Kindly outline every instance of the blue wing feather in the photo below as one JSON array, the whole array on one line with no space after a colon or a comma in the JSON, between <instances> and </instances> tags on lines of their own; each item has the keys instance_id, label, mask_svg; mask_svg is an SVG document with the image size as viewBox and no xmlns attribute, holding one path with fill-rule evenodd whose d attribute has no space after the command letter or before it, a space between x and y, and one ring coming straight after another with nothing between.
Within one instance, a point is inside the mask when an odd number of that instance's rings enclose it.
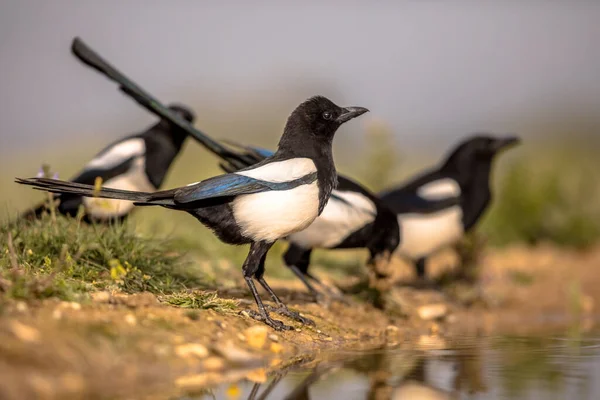
<instances>
[{"instance_id":1,"label":"blue wing feather","mask_svg":"<svg viewBox=\"0 0 600 400\"><path fill-rule=\"evenodd\" d=\"M179 189L175 194L174 199L176 203L187 203L214 198L235 196L256 193L271 190L270 185L266 182L240 175L234 174L225 174L202 181L196 184Z\"/></svg>"}]
</instances>

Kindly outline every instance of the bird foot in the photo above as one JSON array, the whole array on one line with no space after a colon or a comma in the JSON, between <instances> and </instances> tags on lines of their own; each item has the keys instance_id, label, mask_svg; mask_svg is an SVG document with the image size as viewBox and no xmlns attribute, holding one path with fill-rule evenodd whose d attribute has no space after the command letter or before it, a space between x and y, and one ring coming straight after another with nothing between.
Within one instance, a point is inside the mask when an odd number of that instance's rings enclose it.
<instances>
[{"instance_id":1,"label":"bird foot","mask_svg":"<svg viewBox=\"0 0 600 400\"><path fill-rule=\"evenodd\" d=\"M294 311L289 310L286 306L283 305L279 307L265 306L269 311L277 313L299 322L304 325L316 326L314 321L310 319L306 318L302 316L298 313Z\"/></svg>"},{"instance_id":2,"label":"bird foot","mask_svg":"<svg viewBox=\"0 0 600 400\"><path fill-rule=\"evenodd\" d=\"M293 327L286 325L281 321L273 319L267 315L265 319L265 317L259 313L253 310L245 310L246 313L252 318L258 321L264 322L264 323L272 328L277 331L291 330L295 329Z\"/></svg>"}]
</instances>

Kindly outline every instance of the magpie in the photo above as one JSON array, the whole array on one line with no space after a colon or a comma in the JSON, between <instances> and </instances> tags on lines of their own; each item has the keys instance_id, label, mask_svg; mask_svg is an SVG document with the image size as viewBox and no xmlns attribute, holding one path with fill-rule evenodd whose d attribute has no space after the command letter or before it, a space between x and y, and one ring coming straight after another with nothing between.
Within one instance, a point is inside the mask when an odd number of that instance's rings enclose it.
<instances>
[{"instance_id":1,"label":"magpie","mask_svg":"<svg viewBox=\"0 0 600 400\"><path fill-rule=\"evenodd\" d=\"M69 181L82 184L93 184L99 179L103 186L109 188L153 192L160 188L171 165L180 151L187 136L187 132L171 124L166 118L140 133L135 133L108 145L83 167L81 171ZM58 200L57 211L64 215L75 216L83 205L85 213L83 219L87 222L105 222L125 219L133 209L133 203L124 199L110 199L86 198L74 193L64 193L54 197ZM187 106L172 104L169 109L190 123L194 121L195 116ZM21 214L22 218L32 219L37 218L47 209L47 204L43 203Z\"/></svg>"},{"instance_id":2,"label":"magpie","mask_svg":"<svg viewBox=\"0 0 600 400\"><path fill-rule=\"evenodd\" d=\"M315 298L322 298L322 293L314 287L313 283L328 291L330 295L337 296L315 276L308 271L312 249L317 248L333 249L368 248L370 255L369 264L387 263L400 241L399 230L396 215L371 192L360 184L344 176L338 176L339 183L321 214L307 229L292 234L284 238L291 243L284 256L284 262L305 285ZM177 124L178 119L157 100L101 57L78 38L73 41L73 53L85 64L92 67L120 85L120 89L143 107L162 118ZM204 133L194 128L189 124L179 124L195 139L202 145L221 159L220 167L226 172L232 173L260 162L272 156L273 151L256 147L243 146L229 141L228 146L214 140ZM436 209L449 206L447 199L439 202L422 199L414 196L403 198L404 207L414 211Z\"/></svg>"},{"instance_id":3,"label":"magpie","mask_svg":"<svg viewBox=\"0 0 600 400\"><path fill-rule=\"evenodd\" d=\"M276 330L291 329L280 321L271 318L260 298L253 280L255 278L269 294L277 306L276 311L306 324L315 323L286 308L264 279L266 255L275 241L307 228L323 211L337 182L337 176L332 154L332 143L335 132L342 124L367 112L366 107L340 107L325 97L315 96L300 104L288 118L276 152L271 156L256 164L233 173L224 174L182 187L155 192L103 188L99 191L92 185L42 178L16 179L16 182L54 193L132 201L135 206L160 206L189 213L214 232L219 239L226 243L235 245L250 244L250 249L242 268L244 277L258 307L258 313L251 314Z\"/></svg>"},{"instance_id":4,"label":"magpie","mask_svg":"<svg viewBox=\"0 0 600 400\"><path fill-rule=\"evenodd\" d=\"M426 259L435 252L458 241L475 226L492 201L492 193L490 187L490 174L495 156L503 150L520 143L520 138L513 136L500 138L484 133L473 135L458 145L439 166L426 171L411 179L400 187L386 190L379 194L382 200L396 213L401 231L402 241L394 254L414 263L418 278L423 279L426 274ZM414 212L402 204L407 197L418 196L431 201L458 200L456 204L442 209Z\"/></svg>"}]
</instances>

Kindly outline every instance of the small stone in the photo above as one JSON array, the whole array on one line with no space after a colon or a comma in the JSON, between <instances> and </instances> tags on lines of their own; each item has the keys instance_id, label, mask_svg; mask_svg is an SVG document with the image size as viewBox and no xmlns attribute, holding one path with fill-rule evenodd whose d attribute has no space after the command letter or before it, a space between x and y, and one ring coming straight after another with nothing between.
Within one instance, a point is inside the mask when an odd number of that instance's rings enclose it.
<instances>
[{"instance_id":1,"label":"small stone","mask_svg":"<svg viewBox=\"0 0 600 400\"><path fill-rule=\"evenodd\" d=\"M135 326L137 323L137 318L132 314L127 314L125 317L125 321L128 325L133 326Z\"/></svg>"},{"instance_id":2,"label":"small stone","mask_svg":"<svg viewBox=\"0 0 600 400\"><path fill-rule=\"evenodd\" d=\"M259 349L263 348L266 342L269 331L268 327L264 325L256 325L249 328L244 331L244 335L246 338L249 346L255 349Z\"/></svg>"},{"instance_id":3,"label":"small stone","mask_svg":"<svg viewBox=\"0 0 600 400\"><path fill-rule=\"evenodd\" d=\"M65 309L80 310L81 308L81 304L74 302L68 302L64 301L60 303L60 307Z\"/></svg>"},{"instance_id":4,"label":"small stone","mask_svg":"<svg viewBox=\"0 0 600 400\"><path fill-rule=\"evenodd\" d=\"M20 312L24 312L27 311L28 307L26 303L22 301L18 301L15 306L16 310Z\"/></svg>"},{"instance_id":5,"label":"small stone","mask_svg":"<svg viewBox=\"0 0 600 400\"><path fill-rule=\"evenodd\" d=\"M59 320L61 319L63 315L61 310L57 308L58 309L54 309L52 315L53 319Z\"/></svg>"},{"instance_id":6,"label":"small stone","mask_svg":"<svg viewBox=\"0 0 600 400\"><path fill-rule=\"evenodd\" d=\"M273 334L269 334L268 338L272 341L274 342L278 342L279 341L279 337L277 335Z\"/></svg>"},{"instance_id":7,"label":"small stone","mask_svg":"<svg viewBox=\"0 0 600 400\"><path fill-rule=\"evenodd\" d=\"M424 320L435 320L443 318L448 312L448 307L442 303L432 304L422 306L418 308L417 312L420 318Z\"/></svg>"},{"instance_id":8,"label":"small stone","mask_svg":"<svg viewBox=\"0 0 600 400\"><path fill-rule=\"evenodd\" d=\"M175 348L175 353L180 357L185 358L192 357L203 358L207 357L209 353L208 349L204 346L200 344L194 343L190 343L186 344L180 345Z\"/></svg>"},{"instance_id":9,"label":"small stone","mask_svg":"<svg viewBox=\"0 0 600 400\"><path fill-rule=\"evenodd\" d=\"M249 372L246 376L246 378L252 382L257 383L262 383L266 382L267 378L266 372L264 368L260 368Z\"/></svg>"},{"instance_id":10,"label":"small stone","mask_svg":"<svg viewBox=\"0 0 600 400\"><path fill-rule=\"evenodd\" d=\"M240 341L246 341L246 338L244 334L240 333L238 333L237 336Z\"/></svg>"},{"instance_id":11,"label":"small stone","mask_svg":"<svg viewBox=\"0 0 600 400\"><path fill-rule=\"evenodd\" d=\"M256 361L258 357L247 351L238 347L231 341L227 341L224 343L219 343L214 345L213 349L216 353L220 355L228 361L232 363L244 364Z\"/></svg>"},{"instance_id":12,"label":"small stone","mask_svg":"<svg viewBox=\"0 0 600 400\"><path fill-rule=\"evenodd\" d=\"M206 358L202 364L203 368L209 371L219 371L225 369L225 362L222 358L214 356Z\"/></svg>"},{"instance_id":13,"label":"small stone","mask_svg":"<svg viewBox=\"0 0 600 400\"><path fill-rule=\"evenodd\" d=\"M107 303L110 301L111 297L110 293L106 291L99 291L101 292L97 292L91 293L91 297L93 302L102 303Z\"/></svg>"},{"instance_id":14,"label":"small stone","mask_svg":"<svg viewBox=\"0 0 600 400\"><path fill-rule=\"evenodd\" d=\"M34 343L39 342L40 338L40 334L38 330L34 328L16 321L11 321L10 328L14 335L19 339L25 342Z\"/></svg>"},{"instance_id":15,"label":"small stone","mask_svg":"<svg viewBox=\"0 0 600 400\"><path fill-rule=\"evenodd\" d=\"M185 337L181 335L174 335L172 339L174 344L184 344L185 342Z\"/></svg>"},{"instance_id":16,"label":"small stone","mask_svg":"<svg viewBox=\"0 0 600 400\"><path fill-rule=\"evenodd\" d=\"M249 319L250 315L247 311L243 310L239 313L243 316L246 317L248 317Z\"/></svg>"},{"instance_id":17,"label":"small stone","mask_svg":"<svg viewBox=\"0 0 600 400\"><path fill-rule=\"evenodd\" d=\"M281 344L277 343L271 343L270 347L270 351L276 354L278 354L282 352L283 351L283 347Z\"/></svg>"},{"instance_id":18,"label":"small stone","mask_svg":"<svg viewBox=\"0 0 600 400\"><path fill-rule=\"evenodd\" d=\"M403 384L394 390L391 396L392 400L411 399L436 400L449 400L453 398L450 394L441 390L431 387L426 386L418 382L410 381L407 383Z\"/></svg>"}]
</instances>

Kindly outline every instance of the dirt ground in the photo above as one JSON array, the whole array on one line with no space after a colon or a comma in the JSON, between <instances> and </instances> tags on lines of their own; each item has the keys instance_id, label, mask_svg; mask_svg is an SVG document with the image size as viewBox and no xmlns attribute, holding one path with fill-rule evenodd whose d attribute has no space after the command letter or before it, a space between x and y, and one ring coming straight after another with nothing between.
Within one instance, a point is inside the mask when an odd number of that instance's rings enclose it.
<instances>
[{"instance_id":1,"label":"dirt ground","mask_svg":"<svg viewBox=\"0 0 600 400\"><path fill-rule=\"evenodd\" d=\"M253 307L244 289L220 293L219 297L241 299L239 305L233 311L197 310L174 307L147 293L132 295L104 292L94 293L92 301L80 304L49 300L28 303L12 302L4 305L0 318L0 398L5 399L26 399L165 398L180 394L201 393L203 389L220 382L245 378L255 382L264 382L271 371L283 369L318 358L319 354L346 349L367 349L384 345L422 349L443 348L447 338L458 335L497 333L521 333L595 320L600 302L600 246L585 252L569 251L548 246L534 248L518 247L487 251L480 259L480 281L476 285L452 284L443 289L414 287L408 266L397 265L392 287L383 296L385 311L350 296L348 304L334 301L327 306L312 303L299 282L275 281L272 286L292 308L315 321L316 327L303 326L284 317L276 317L295 327L293 331L275 332L241 312ZM435 260L430 271L433 277L451 271L456 259L446 253ZM356 281L339 282L342 287L352 287Z\"/></svg>"}]
</instances>

